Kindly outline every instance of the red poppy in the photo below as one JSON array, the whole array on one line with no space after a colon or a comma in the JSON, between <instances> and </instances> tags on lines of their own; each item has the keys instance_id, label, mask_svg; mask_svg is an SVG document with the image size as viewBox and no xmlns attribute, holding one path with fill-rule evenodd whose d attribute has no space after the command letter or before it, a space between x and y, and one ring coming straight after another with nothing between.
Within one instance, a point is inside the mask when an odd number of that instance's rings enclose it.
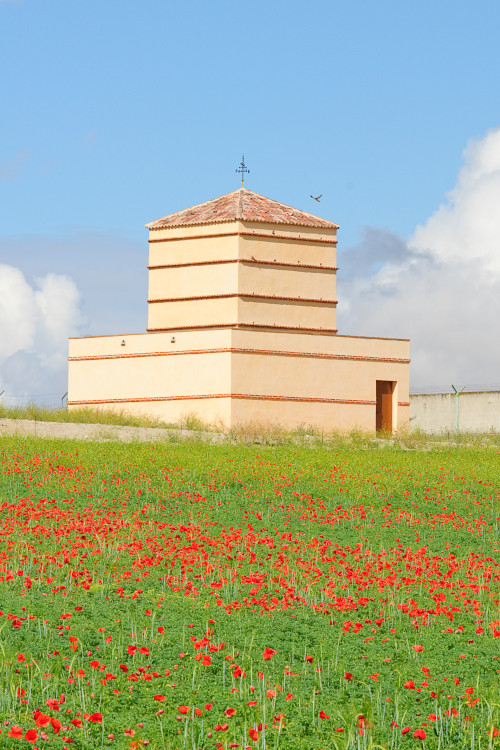
<instances>
[{"instance_id":1,"label":"red poppy","mask_svg":"<svg viewBox=\"0 0 500 750\"><path fill-rule=\"evenodd\" d=\"M344 675L344 679L348 681L353 681L353 674L349 672L345 671Z\"/></svg>"},{"instance_id":2,"label":"red poppy","mask_svg":"<svg viewBox=\"0 0 500 750\"><path fill-rule=\"evenodd\" d=\"M277 651L271 648L267 647L263 653L263 656L264 660L269 660L271 659L273 655L277 653Z\"/></svg>"},{"instance_id":3,"label":"red poppy","mask_svg":"<svg viewBox=\"0 0 500 750\"><path fill-rule=\"evenodd\" d=\"M96 712L92 713L89 717L89 721L93 722L94 723L101 723L103 719L103 717L102 713Z\"/></svg>"},{"instance_id":4,"label":"red poppy","mask_svg":"<svg viewBox=\"0 0 500 750\"><path fill-rule=\"evenodd\" d=\"M24 739L28 741L29 742L35 742L38 737L38 732L34 729L29 729L24 736Z\"/></svg>"},{"instance_id":5,"label":"red poppy","mask_svg":"<svg viewBox=\"0 0 500 750\"><path fill-rule=\"evenodd\" d=\"M228 717L232 717L236 712L237 711L233 708L229 708L224 711L224 712Z\"/></svg>"},{"instance_id":6,"label":"red poppy","mask_svg":"<svg viewBox=\"0 0 500 750\"><path fill-rule=\"evenodd\" d=\"M16 725L13 725L9 731L7 735L16 739L21 739L23 736L23 732L22 728Z\"/></svg>"},{"instance_id":7,"label":"red poppy","mask_svg":"<svg viewBox=\"0 0 500 750\"><path fill-rule=\"evenodd\" d=\"M190 709L188 706L182 705L183 706L179 706L178 709L179 713L183 714L187 714L188 713Z\"/></svg>"},{"instance_id":8,"label":"red poppy","mask_svg":"<svg viewBox=\"0 0 500 750\"><path fill-rule=\"evenodd\" d=\"M155 701L164 701L166 697L165 695L163 695L157 694L153 696Z\"/></svg>"},{"instance_id":9,"label":"red poppy","mask_svg":"<svg viewBox=\"0 0 500 750\"><path fill-rule=\"evenodd\" d=\"M38 713L35 718L35 722L37 727L41 727L42 728L48 726L51 722L51 718L49 715L42 713Z\"/></svg>"},{"instance_id":10,"label":"red poppy","mask_svg":"<svg viewBox=\"0 0 500 750\"><path fill-rule=\"evenodd\" d=\"M319 713L319 717L322 719L328 719L331 717L327 714L326 714L324 710L320 710Z\"/></svg>"},{"instance_id":11,"label":"red poppy","mask_svg":"<svg viewBox=\"0 0 500 750\"><path fill-rule=\"evenodd\" d=\"M403 728L401 732L402 735L404 735L411 731L410 727L408 726L404 728Z\"/></svg>"},{"instance_id":12,"label":"red poppy","mask_svg":"<svg viewBox=\"0 0 500 750\"><path fill-rule=\"evenodd\" d=\"M252 741L257 741L259 738L259 734L257 730L253 728L250 728L248 731L249 736Z\"/></svg>"},{"instance_id":13,"label":"red poppy","mask_svg":"<svg viewBox=\"0 0 500 750\"><path fill-rule=\"evenodd\" d=\"M427 735L426 736L426 732L422 729L416 729L412 736L416 739L425 740Z\"/></svg>"}]
</instances>

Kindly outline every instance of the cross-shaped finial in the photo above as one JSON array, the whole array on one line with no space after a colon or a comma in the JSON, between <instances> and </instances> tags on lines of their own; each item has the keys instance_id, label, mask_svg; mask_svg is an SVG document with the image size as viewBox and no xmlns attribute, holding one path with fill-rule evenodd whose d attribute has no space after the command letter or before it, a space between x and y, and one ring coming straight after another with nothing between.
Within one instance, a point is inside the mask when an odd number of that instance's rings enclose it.
<instances>
[{"instance_id":1,"label":"cross-shaped finial","mask_svg":"<svg viewBox=\"0 0 500 750\"><path fill-rule=\"evenodd\" d=\"M242 180L242 188L244 188L244 174L246 173L250 173L250 171L246 166L244 162L244 154L241 161L240 165L241 166L234 171L241 174Z\"/></svg>"}]
</instances>

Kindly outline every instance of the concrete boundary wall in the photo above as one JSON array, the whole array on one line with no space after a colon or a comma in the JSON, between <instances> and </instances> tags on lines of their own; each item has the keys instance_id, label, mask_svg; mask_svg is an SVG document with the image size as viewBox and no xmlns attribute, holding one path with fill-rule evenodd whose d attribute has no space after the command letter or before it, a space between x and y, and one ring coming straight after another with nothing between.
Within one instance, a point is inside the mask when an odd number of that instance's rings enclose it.
<instances>
[{"instance_id":1,"label":"concrete boundary wall","mask_svg":"<svg viewBox=\"0 0 500 750\"><path fill-rule=\"evenodd\" d=\"M437 394L410 394L410 429L420 428L426 432L435 433L456 429L456 397L454 393L441 393ZM459 412L459 431L479 432L500 431L500 391L491 391L469 392L465 391L458 396Z\"/></svg>"}]
</instances>

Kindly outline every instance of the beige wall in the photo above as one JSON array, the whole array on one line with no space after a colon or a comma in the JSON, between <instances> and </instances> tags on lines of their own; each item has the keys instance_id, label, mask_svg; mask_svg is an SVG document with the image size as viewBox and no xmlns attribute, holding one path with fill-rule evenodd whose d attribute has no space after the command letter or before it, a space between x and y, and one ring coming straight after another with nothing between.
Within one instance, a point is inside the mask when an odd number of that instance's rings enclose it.
<instances>
[{"instance_id":1,"label":"beige wall","mask_svg":"<svg viewBox=\"0 0 500 750\"><path fill-rule=\"evenodd\" d=\"M336 309L334 305L310 302L264 299L254 299L242 296L238 300L238 323L250 325L267 326L277 326L295 328L335 329L336 321Z\"/></svg>"},{"instance_id":2,"label":"beige wall","mask_svg":"<svg viewBox=\"0 0 500 750\"><path fill-rule=\"evenodd\" d=\"M347 432L353 429L359 429L369 431L375 431L375 418L374 407L359 405L326 404L322 403L287 402L286 407L280 402L269 400L251 400L233 399L231 415L233 424L238 425L253 423L270 427L277 425L292 429L300 427L318 429L325 433L333 431Z\"/></svg>"},{"instance_id":3,"label":"beige wall","mask_svg":"<svg viewBox=\"0 0 500 750\"><path fill-rule=\"evenodd\" d=\"M238 289L238 264L233 262L219 264L186 266L149 270L149 299L168 298L235 293Z\"/></svg>"},{"instance_id":4,"label":"beige wall","mask_svg":"<svg viewBox=\"0 0 500 750\"><path fill-rule=\"evenodd\" d=\"M239 270L238 290L241 294L250 293L260 293L270 295L335 300L336 298L336 276L335 271L327 271L307 268L279 266L271 266L240 263Z\"/></svg>"},{"instance_id":5,"label":"beige wall","mask_svg":"<svg viewBox=\"0 0 500 750\"><path fill-rule=\"evenodd\" d=\"M252 237L250 232L240 237L239 248L239 258L249 258L253 256L258 260L268 260L287 263L299 263L313 265L336 266L336 245L330 237L324 244L317 241L317 237L312 236L306 237L301 237L299 242L295 237L287 239L280 233L280 237L273 236L269 228L267 237L259 236Z\"/></svg>"},{"instance_id":6,"label":"beige wall","mask_svg":"<svg viewBox=\"0 0 500 750\"><path fill-rule=\"evenodd\" d=\"M69 400L108 400L151 399L169 396L176 398L203 395L230 394L230 381L231 365L229 353L215 353L187 354L181 357L164 356L151 358L141 357L126 360L112 359L102 359L84 362L70 362L71 368Z\"/></svg>"},{"instance_id":7,"label":"beige wall","mask_svg":"<svg viewBox=\"0 0 500 750\"><path fill-rule=\"evenodd\" d=\"M372 339L337 336L309 336L305 334L292 334L235 330L233 334L232 394L273 395L291 399L287 402L265 401L233 402L233 419L240 421L246 413L246 419L256 419L255 414L275 415L276 421L286 425L311 424L327 430L357 427L375 431L376 380L385 380L396 382L393 399L394 430L408 425L409 357L409 342L400 340ZM328 403L332 401L366 401L370 403ZM241 348L253 351L251 355L237 350ZM303 402L290 400L304 398ZM383 359L403 361L379 361Z\"/></svg>"},{"instance_id":8,"label":"beige wall","mask_svg":"<svg viewBox=\"0 0 500 750\"><path fill-rule=\"evenodd\" d=\"M150 237L148 330L169 329L180 327L239 323L296 328L336 329L336 306L300 302L293 299L334 301L336 296L335 272L336 248L336 230L320 230L241 222L227 222L220 225L212 225L210 235L205 227L176 227L166 230L150 230ZM246 298L235 307L222 296L227 294L291 298L276 303ZM193 303L174 301L181 297L198 297ZM324 271L306 266L330 266ZM201 299L220 294L221 299ZM157 268L167 264L170 268Z\"/></svg>"},{"instance_id":9,"label":"beige wall","mask_svg":"<svg viewBox=\"0 0 500 750\"><path fill-rule=\"evenodd\" d=\"M213 426L222 430L228 429L231 424L231 398L193 399L186 398L181 400L169 401L161 401L142 403L99 404L94 407L107 412L117 412L129 415L157 419L164 423L179 426L185 426L187 421L191 417L201 420L204 424ZM69 405L69 409L76 408Z\"/></svg>"},{"instance_id":10,"label":"beige wall","mask_svg":"<svg viewBox=\"0 0 500 750\"><path fill-rule=\"evenodd\" d=\"M397 381L399 385L397 397L401 400L401 394L405 389L405 379L408 366L403 364L397 364L307 357L292 357L280 355L245 354L234 353L232 363L232 390L237 393L268 393L291 397L315 397L327 399L367 400L376 401L376 380Z\"/></svg>"},{"instance_id":11,"label":"beige wall","mask_svg":"<svg viewBox=\"0 0 500 750\"><path fill-rule=\"evenodd\" d=\"M148 329L171 329L187 327L200 327L208 325L232 325L238 321L238 297L229 297L221 298L197 300L189 300L154 303L149 303Z\"/></svg>"},{"instance_id":12,"label":"beige wall","mask_svg":"<svg viewBox=\"0 0 500 750\"><path fill-rule=\"evenodd\" d=\"M164 333L70 339L68 408L94 401L100 407L161 416L165 421L178 421L179 416L194 411L207 422L223 422L226 427L247 420L270 421L288 426L311 425L327 430L357 427L375 430L375 384L377 379L398 381L394 396L395 427L404 427L408 421L408 362L378 360L383 359L405 359L408 355L408 341L283 333L228 328L224 329L177 332L174 336Z\"/></svg>"},{"instance_id":13,"label":"beige wall","mask_svg":"<svg viewBox=\"0 0 500 750\"><path fill-rule=\"evenodd\" d=\"M206 236L207 232L203 232L201 227L196 227L197 233L191 232L185 236L181 233L164 236L169 230L162 230L150 231L149 258L149 265L178 264L236 258L238 257L238 237L233 235L239 228L234 224L224 225L223 229L211 227L212 233L216 232L218 236ZM222 235L225 231L227 236Z\"/></svg>"},{"instance_id":14,"label":"beige wall","mask_svg":"<svg viewBox=\"0 0 500 750\"><path fill-rule=\"evenodd\" d=\"M438 433L444 431L454 431L456 427L456 395L452 394L415 394L410 396L410 426L432 433ZM482 392L462 392L459 397L459 429L463 431L481 432L500 431L500 391L486 391Z\"/></svg>"},{"instance_id":15,"label":"beige wall","mask_svg":"<svg viewBox=\"0 0 500 750\"><path fill-rule=\"evenodd\" d=\"M331 354L355 357L368 357L380 359L399 359L409 361L409 341L405 339L395 339L368 337L361 337L341 335L330 336L283 332L266 332L264 336L262 332L234 329L231 334L233 346L260 348L290 352L306 353L310 352L327 355Z\"/></svg>"}]
</instances>

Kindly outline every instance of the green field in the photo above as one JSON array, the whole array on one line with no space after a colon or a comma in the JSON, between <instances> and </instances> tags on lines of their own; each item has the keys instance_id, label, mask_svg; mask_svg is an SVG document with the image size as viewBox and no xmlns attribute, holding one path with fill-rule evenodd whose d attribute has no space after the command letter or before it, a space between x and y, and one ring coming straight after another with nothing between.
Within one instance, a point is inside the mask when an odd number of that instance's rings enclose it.
<instances>
[{"instance_id":1,"label":"green field","mask_svg":"<svg viewBox=\"0 0 500 750\"><path fill-rule=\"evenodd\" d=\"M348 442L313 447L185 444L131 445L3 438L0 442L0 726L1 748L233 748L326 750L330 748L500 748L500 538L500 459L498 448L436 445L420 450L404 450L405 446Z\"/></svg>"}]
</instances>

